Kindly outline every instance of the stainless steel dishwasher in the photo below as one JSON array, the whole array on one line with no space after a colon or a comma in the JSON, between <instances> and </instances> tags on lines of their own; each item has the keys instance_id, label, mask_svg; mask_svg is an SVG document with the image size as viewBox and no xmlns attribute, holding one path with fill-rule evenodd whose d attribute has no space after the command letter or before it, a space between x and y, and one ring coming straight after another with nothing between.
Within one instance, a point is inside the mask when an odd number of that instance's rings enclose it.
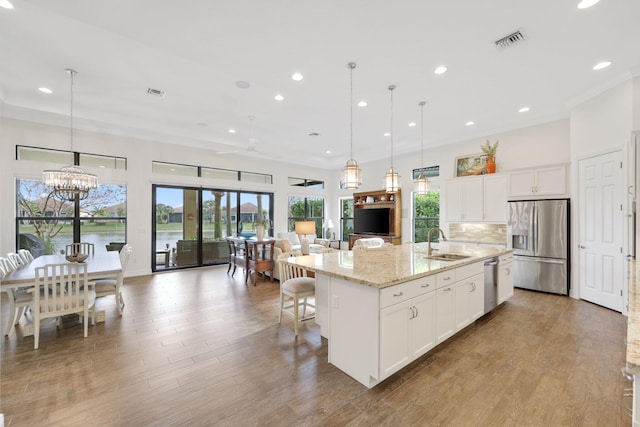
<instances>
[{"instance_id":1,"label":"stainless steel dishwasher","mask_svg":"<svg viewBox=\"0 0 640 427\"><path fill-rule=\"evenodd\" d=\"M493 310L497 305L497 272L498 258L493 258L485 261L484 266L484 314L486 314Z\"/></svg>"}]
</instances>

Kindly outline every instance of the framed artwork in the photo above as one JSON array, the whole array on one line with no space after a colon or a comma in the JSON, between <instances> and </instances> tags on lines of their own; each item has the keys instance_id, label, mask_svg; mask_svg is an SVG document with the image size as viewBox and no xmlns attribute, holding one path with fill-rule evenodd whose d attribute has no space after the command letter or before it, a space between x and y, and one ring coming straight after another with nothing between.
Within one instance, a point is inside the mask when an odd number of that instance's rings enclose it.
<instances>
[{"instance_id":1,"label":"framed artwork","mask_svg":"<svg viewBox=\"0 0 640 427\"><path fill-rule=\"evenodd\" d=\"M455 176L458 177L486 174L486 164L488 159L488 155L482 153L456 157L455 162Z\"/></svg>"}]
</instances>

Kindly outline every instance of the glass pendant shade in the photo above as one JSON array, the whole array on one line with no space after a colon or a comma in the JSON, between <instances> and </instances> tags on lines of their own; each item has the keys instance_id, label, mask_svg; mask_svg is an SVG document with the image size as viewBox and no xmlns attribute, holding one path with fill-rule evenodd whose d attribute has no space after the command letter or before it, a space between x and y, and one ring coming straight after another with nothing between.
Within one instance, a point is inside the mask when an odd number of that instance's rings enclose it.
<instances>
[{"instance_id":1,"label":"glass pendant shade","mask_svg":"<svg viewBox=\"0 0 640 427\"><path fill-rule=\"evenodd\" d=\"M77 165L69 165L57 170L47 170L43 171L43 184L52 187L54 196L63 201L75 201L76 197L80 200L86 199L90 190L98 187L98 179L96 175L87 173ZM66 72L70 75L70 149L73 154L73 79L76 71L67 68Z\"/></svg>"},{"instance_id":2,"label":"glass pendant shade","mask_svg":"<svg viewBox=\"0 0 640 427\"><path fill-rule=\"evenodd\" d=\"M341 181L343 188L348 189L358 189L361 184L362 186L362 171L357 163L357 161L353 159L347 160L347 162L343 170L343 173Z\"/></svg>"},{"instance_id":3,"label":"glass pendant shade","mask_svg":"<svg viewBox=\"0 0 640 427\"><path fill-rule=\"evenodd\" d=\"M400 188L400 176L393 167L392 167L387 170L385 177L385 187L386 193L393 194L397 193Z\"/></svg>"},{"instance_id":4,"label":"glass pendant shade","mask_svg":"<svg viewBox=\"0 0 640 427\"><path fill-rule=\"evenodd\" d=\"M77 195L81 201L87 198L89 190L97 188L98 184L98 180L96 175L87 173L78 166L69 165L57 170L45 170L43 173L43 184L53 187L54 196L63 201L74 201Z\"/></svg>"},{"instance_id":5,"label":"glass pendant shade","mask_svg":"<svg viewBox=\"0 0 640 427\"><path fill-rule=\"evenodd\" d=\"M414 193L418 195L424 195L428 194L429 190L429 182L426 176L421 171L417 178L414 181Z\"/></svg>"}]
</instances>

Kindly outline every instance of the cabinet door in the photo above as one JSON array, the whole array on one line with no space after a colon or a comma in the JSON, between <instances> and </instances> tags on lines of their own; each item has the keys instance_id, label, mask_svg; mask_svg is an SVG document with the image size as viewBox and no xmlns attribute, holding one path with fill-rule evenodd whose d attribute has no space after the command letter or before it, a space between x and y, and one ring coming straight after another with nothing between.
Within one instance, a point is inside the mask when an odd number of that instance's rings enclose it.
<instances>
[{"instance_id":1,"label":"cabinet door","mask_svg":"<svg viewBox=\"0 0 640 427\"><path fill-rule=\"evenodd\" d=\"M466 178L463 183L464 207L464 221L483 221L483 177L479 176L478 177Z\"/></svg>"},{"instance_id":2,"label":"cabinet door","mask_svg":"<svg viewBox=\"0 0 640 427\"><path fill-rule=\"evenodd\" d=\"M506 175L502 174L494 174L484 176L484 189L483 193L484 197L484 221L499 222L506 222L507 218L507 194Z\"/></svg>"},{"instance_id":3,"label":"cabinet door","mask_svg":"<svg viewBox=\"0 0 640 427\"><path fill-rule=\"evenodd\" d=\"M469 296L470 297L469 306L470 314L472 322L478 319L483 316L484 312L484 275L476 275L471 280L471 288Z\"/></svg>"},{"instance_id":4,"label":"cabinet door","mask_svg":"<svg viewBox=\"0 0 640 427\"><path fill-rule=\"evenodd\" d=\"M549 168L537 169L536 172L536 194L541 195L561 195L566 193L566 174L564 166L558 166Z\"/></svg>"},{"instance_id":5,"label":"cabinet door","mask_svg":"<svg viewBox=\"0 0 640 427\"><path fill-rule=\"evenodd\" d=\"M497 300L497 304L500 304L513 296L514 292L513 277L513 273L512 262L505 262L507 263L500 262L498 268L498 277Z\"/></svg>"},{"instance_id":6,"label":"cabinet door","mask_svg":"<svg viewBox=\"0 0 640 427\"><path fill-rule=\"evenodd\" d=\"M436 291L436 331L437 343L440 343L444 341L455 333L455 289L453 285L441 288Z\"/></svg>"},{"instance_id":7,"label":"cabinet door","mask_svg":"<svg viewBox=\"0 0 640 427\"><path fill-rule=\"evenodd\" d=\"M508 192L508 196L529 196L534 194L535 184L535 178L533 170L523 170L525 171L509 172L507 176Z\"/></svg>"},{"instance_id":8,"label":"cabinet door","mask_svg":"<svg viewBox=\"0 0 640 427\"><path fill-rule=\"evenodd\" d=\"M470 279L465 279L455 284L455 332L459 331L467 326L471 323L471 296L472 288Z\"/></svg>"},{"instance_id":9,"label":"cabinet door","mask_svg":"<svg viewBox=\"0 0 640 427\"><path fill-rule=\"evenodd\" d=\"M429 292L412 299L412 306L414 310L414 316L411 320L411 329L410 350L412 359L421 355L435 346L436 342L435 315L436 292Z\"/></svg>"},{"instance_id":10,"label":"cabinet door","mask_svg":"<svg viewBox=\"0 0 640 427\"><path fill-rule=\"evenodd\" d=\"M448 220L452 222L456 222L464 220L464 195L463 180L459 179L455 180L446 181L446 191L445 195L446 199L446 203L445 203L447 212L446 215Z\"/></svg>"},{"instance_id":11,"label":"cabinet door","mask_svg":"<svg viewBox=\"0 0 640 427\"><path fill-rule=\"evenodd\" d=\"M396 371L409 362L410 323L413 312L411 309L412 299L404 302L393 305L380 310L380 374L381 378L385 378Z\"/></svg>"}]
</instances>

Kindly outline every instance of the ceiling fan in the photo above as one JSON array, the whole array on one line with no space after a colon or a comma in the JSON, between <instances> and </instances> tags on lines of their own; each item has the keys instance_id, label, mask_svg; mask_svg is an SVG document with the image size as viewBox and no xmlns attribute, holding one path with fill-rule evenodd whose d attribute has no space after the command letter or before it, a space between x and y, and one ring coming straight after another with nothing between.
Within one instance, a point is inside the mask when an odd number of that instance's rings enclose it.
<instances>
[{"instance_id":1,"label":"ceiling fan","mask_svg":"<svg viewBox=\"0 0 640 427\"><path fill-rule=\"evenodd\" d=\"M248 116L250 124L250 134L247 147L238 149L222 151L217 151L216 154L222 154L220 155L229 154L247 152L253 152L257 153L259 152L255 147L259 142L254 136L254 121L256 117L253 115Z\"/></svg>"}]
</instances>

